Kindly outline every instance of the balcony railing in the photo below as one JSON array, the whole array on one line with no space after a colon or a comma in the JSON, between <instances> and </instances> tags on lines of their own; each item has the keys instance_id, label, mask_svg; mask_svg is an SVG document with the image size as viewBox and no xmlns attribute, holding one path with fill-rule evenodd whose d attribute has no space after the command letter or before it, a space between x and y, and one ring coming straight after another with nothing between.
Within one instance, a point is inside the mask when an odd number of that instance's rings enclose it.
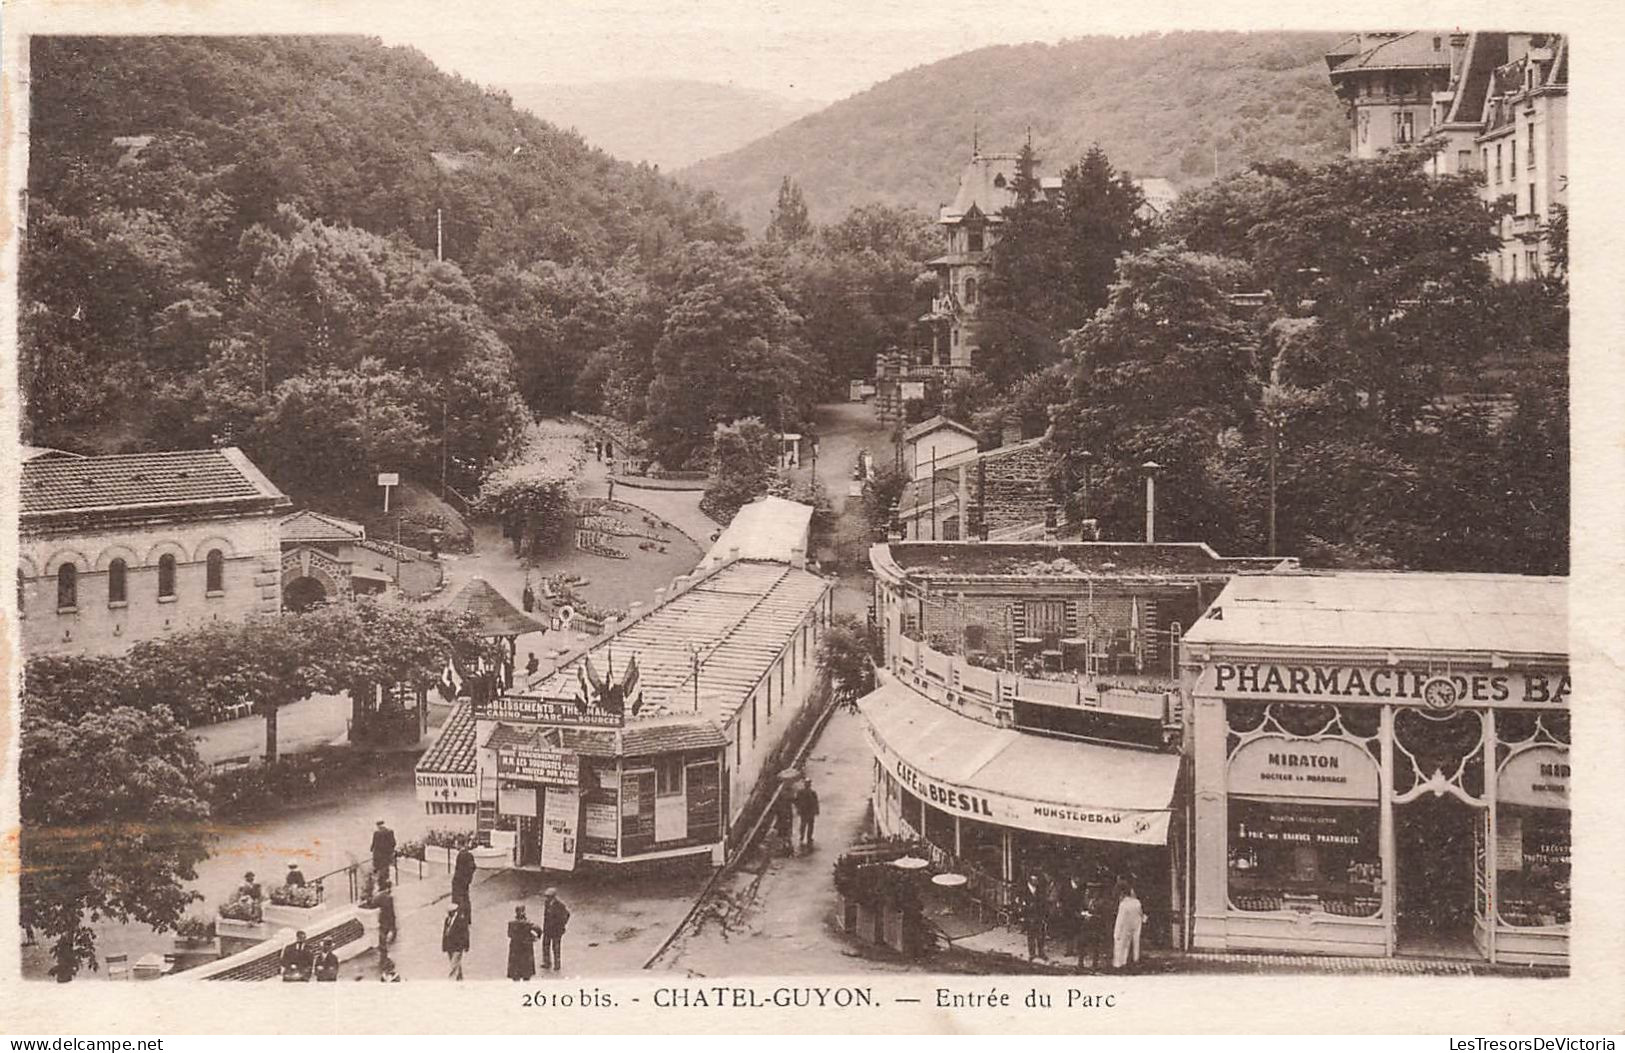
<instances>
[{"instance_id":1,"label":"balcony railing","mask_svg":"<svg viewBox=\"0 0 1625 1053\"><path fill-rule=\"evenodd\" d=\"M1154 675L1065 673L1031 676L974 666L959 656L938 651L924 642L899 634L892 639L892 670L913 688L928 697L975 718L999 726L1009 726L1013 720L1013 706L1016 701L1044 704L1174 723L1178 713L1178 685L1170 679ZM985 715L966 711L979 708Z\"/></svg>"}]
</instances>

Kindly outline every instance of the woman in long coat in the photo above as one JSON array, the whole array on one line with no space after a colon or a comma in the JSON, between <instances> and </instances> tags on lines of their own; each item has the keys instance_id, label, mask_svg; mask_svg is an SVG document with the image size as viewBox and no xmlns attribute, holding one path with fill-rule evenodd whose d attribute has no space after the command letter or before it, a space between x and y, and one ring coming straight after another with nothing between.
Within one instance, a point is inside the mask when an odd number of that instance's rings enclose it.
<instances>
[{"instance_id":1,"label":"woman in long coat","mask_svg":"<svg viewBox=\"0 0 1625 1053\"><path fill-rule=\"evenodd\" d=\"M508 923L509 944L507 974L511 980L531 980L535 974L534 942L542 936L542 929L527 919L525 906L515 907L515 918Z\"/></svg>"},{"instance_id":2,"label":"woman in long coat","mask_svg":"<svg viewBox=\"0 0 1625 1053\"><path fill-rule=\"evenodd\" d=\"M1131 883L1126 889L1118 905L1114 933L1113 967L1118 971L1139 964L1141 932L1144 919L1142 905Z\"/></svg>"}]
</instances>

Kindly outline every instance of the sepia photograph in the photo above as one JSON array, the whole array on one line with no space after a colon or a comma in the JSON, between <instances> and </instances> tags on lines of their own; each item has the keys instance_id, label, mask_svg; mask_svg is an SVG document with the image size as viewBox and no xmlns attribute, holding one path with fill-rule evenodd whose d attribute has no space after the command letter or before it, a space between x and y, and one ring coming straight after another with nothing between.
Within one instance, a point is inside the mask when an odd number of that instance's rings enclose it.
<instances>
[{"instance_id":1,"label":"sepia photograph","mask_svg":"<svg viewBox=\"0 0 1625 1053\"><path fill-rule=\"evenodd\" d=\"M201 984L500 982L504 998L652 981L656 1008L709 1006L735 981L780 977L783 1006L865 1007L874 983L981 977L1121 993L1162 978L1512 978L1530 1002L1570 981L1573 937L1571 785L1569 81L1575 24L1375 26L1346 9L1346 28L1100 32L1052 12L910 37L907 18L780 34L771 10L724 22L678 6L620 21L581 5L469 34L469 24L225 31L11 32L15 262L15 604L11 612L16 976L24 987Z\"/></svg>"}]
</instances>

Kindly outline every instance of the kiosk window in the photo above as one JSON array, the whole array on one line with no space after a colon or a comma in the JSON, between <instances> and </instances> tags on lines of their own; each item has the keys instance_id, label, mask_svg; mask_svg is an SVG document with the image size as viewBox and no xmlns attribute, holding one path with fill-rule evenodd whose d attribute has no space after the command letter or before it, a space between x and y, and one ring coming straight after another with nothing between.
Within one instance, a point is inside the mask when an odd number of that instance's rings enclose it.
<instances>
[{"instance_id":1,"label":"kiosk window","mask_svg":"<svg viewBox=\"0 0 1625 1053\"><path fill-rule=\"evenodd\" d=\"M1498 810L1497 863L1501 921L1514 927L1568 925L1570 906L1570 842L1571 816L1568 810L1502 804Z\"/></svg>"},{"instance_id":2,"label":"kiosk window","mask_svg":"<svg viewBox=\"0 0 1625 1053\"><path fill-rule=\"evenodd\" d=\"M1317 805L1261 801L1232 797L1229 802L1228 894L1233 907L1246 911L1294 910L1357 917L1375 917L1381 907L1380 883L1379 814L1375 806Z\"/></svg>"}]
</instances>

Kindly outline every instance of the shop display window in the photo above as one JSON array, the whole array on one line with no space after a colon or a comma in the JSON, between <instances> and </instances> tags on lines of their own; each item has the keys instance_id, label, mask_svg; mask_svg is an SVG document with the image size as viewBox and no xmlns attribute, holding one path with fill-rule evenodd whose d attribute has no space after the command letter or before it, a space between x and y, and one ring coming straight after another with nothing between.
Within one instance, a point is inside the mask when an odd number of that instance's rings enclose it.
<instances>
[{"instance_id":1,"label":"shop display window","mask_svg":"<svg viewBox=\"0 0 1625 1053\"><path fill-rule=\"evenodd\" d=\"M1564 809L1503 805L1498 810L1496 867L1500 902L1499 915L1504 924L1527 927L1568 925L1570 908L1570 858L1571 814Z\"/></svg>"},{"instance_id":2,"label":"shop display window","mask_svg":"<svg viewBox=\"0 0 1625 1053\"><path fill-rule=\"evenodd\" d=\"M942 851L951 854L956 853L955 821L953 816L933 806L924 805L924 828L922 832L926 840Z\"/></svg>"},{"instance_id":3,"label":"shop display window","mask_svg":"<svg viewBox=\"0 0 1625 1053\"><path fill-rule=\"evenodd\" d=\"M1375 917L1381 910L1381 874L1378 809L1373 806L1315 805L1232 797L1229 801L1228 887L1231 905L1238 910L1267 912L1284 910L1323 913L1352 917Z\"/></svg>"},{"instance_id":4,"label":"shop display window","mask_svg":"<svg viewBox=\"0 0 1625 1053\"><path fill-rule=\"evenodd\" d=\"M905 789L901 793L901 809L900 814L904 823L917 834L923 830L923 804L919 797Z\"/></svg>"}]
</instances>

